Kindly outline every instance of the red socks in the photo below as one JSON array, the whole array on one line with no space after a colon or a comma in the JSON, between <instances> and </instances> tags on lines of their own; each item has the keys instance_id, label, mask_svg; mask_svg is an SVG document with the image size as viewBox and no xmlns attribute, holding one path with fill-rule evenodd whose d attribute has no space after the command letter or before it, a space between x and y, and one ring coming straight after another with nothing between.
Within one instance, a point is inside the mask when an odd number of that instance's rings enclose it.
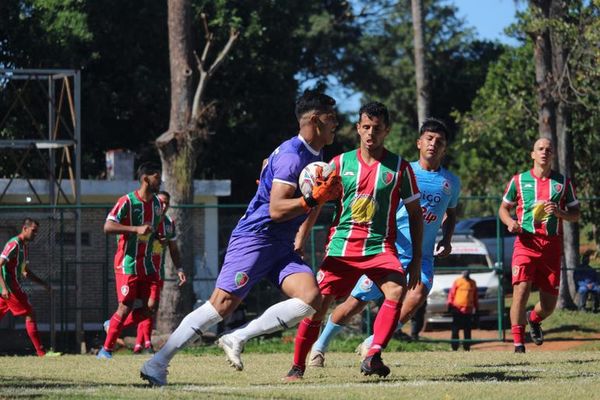
<instances>
[{"instance_id":1,"label":"red socks","mask_svg":"<svg viewBox=\"0 0 600 400\"><path fill-rule=\"evenodd\" d=\"M137 325L147 318L146 310L143 308L137 308L130 312L129 314L123 323L123 328L127 328L131 326Z\"/></svg>"},{"instance_id":2,"label":"red socks","mask_svg":"<svg viewBox=\"0 0 600 400\"><path fill-rule=\"evenodd\" d=\"M517 346L525 345L525 325L512 325L511 328L511 333L512 331L514 345Z\"/></svg>"},{"instance_id":3,"label":"red socks","mask_svg":"<svg viewBox=\"0 0 600 400\"><path fill-rule=\"evenodd\" d=\"M535 309L531 311L529 315L529 319L534 323L541 323L543 319L536 314Z\"/></svg>"},{"instance_id":4,"label":"red socks","mask_svg":"<svg viewBox=\"0 0 600 400\"><path fill-rule=\"evenodd\" d=\"M118 314L115 313L111 318L110 322L109 331L108 331L104 345L104 349L108 351L112 351L114 347L116 341L120 335L123 328L123 322Z\"/></svg>"},{"instance_id":5,"label":"red socks","mask_svg":"<svg viewBox=\"0 0 600 400\"><path fill-rule=\"evenodd\" d=\"M36 322L31 320L26 319L25 324L28 335L36 350L37 355L41 357L45 355L45 351L41 342L38 331Z\"/></svg>"},{"instance_id":6,"label":"red socks","mask_svg":"<svg viewBox=\"0 0 600 400\"><path fill-rule=\"evenodd\" d=\"M386 347L394 332L400 315L401 303L391 300L386 299L383 303L378 313L374 323L374 335L372 344L368 353L367 352L367 357L371 356L379 352Z\"/></svg>"},{"instance_id":7,"label":"red socks","mask_svg":"<svg viewBox=\"0 0 600 400\"><path fill-rule=\"evenodd\" d=\"M136 342L136 346L147 348L151 347L151 335L153 326L153 322L152 318L147 318L138 324Z\"/></svg>"},{"instance_id":8,"label":"red socks","mask_svg":"<svg viewBox=\"0 0 600 400\"><path fill-rule=\"evenodd\" d=\"M305 369L306 362L306 358L312 347L312 346L316 341L320 331L321 321L312 321L310 318L306 318L300 322L295 340L294 365Z\"/></svg>"}]
</instances>

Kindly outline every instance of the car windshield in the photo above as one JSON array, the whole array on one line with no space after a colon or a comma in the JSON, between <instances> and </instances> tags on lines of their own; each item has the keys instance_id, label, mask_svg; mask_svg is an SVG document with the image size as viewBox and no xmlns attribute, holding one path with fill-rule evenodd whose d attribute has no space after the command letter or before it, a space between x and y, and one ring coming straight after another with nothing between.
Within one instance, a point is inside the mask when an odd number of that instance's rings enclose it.
<instances>
[{"instance_id":1,"label":"car windshield","mask_svg":"<svg viewBox=\"0 0 600 400\"><path fill-rule=\"evenodd\" d=\"M436 257L434 263L435 274L455 274L469 268L471 272L480 272L489 270L487 259L484 254L451 254L444 258Z\"/></svg>"}]
</instances>

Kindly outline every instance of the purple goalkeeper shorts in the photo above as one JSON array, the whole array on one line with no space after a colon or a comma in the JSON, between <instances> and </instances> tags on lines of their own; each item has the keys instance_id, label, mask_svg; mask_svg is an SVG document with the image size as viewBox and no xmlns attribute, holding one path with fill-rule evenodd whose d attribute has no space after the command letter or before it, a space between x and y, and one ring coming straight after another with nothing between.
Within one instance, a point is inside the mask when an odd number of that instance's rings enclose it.
<instances>
[{"instance_id":1,"label":"purple goalkeeper shorts","mask_svg":"<svg viewBox=\"0 0 600 400\"><path fill-rule=\"evenodd\" d=\"M223 265L216 282L216 287L240 298L244 298L253 286L264 277L270 279L273 284L280 287L284 279L288 276L295 273L308 273L313 274L312 270L293 249L292 245L263 237L251 236L231 236Z\"/></svg>"}]
</instances>

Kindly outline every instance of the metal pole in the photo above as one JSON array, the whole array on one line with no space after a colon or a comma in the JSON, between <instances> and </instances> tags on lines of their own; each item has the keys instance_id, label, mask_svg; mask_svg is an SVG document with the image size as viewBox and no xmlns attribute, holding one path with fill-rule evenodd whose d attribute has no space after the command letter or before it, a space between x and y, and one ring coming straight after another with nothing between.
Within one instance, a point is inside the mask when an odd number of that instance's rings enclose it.
<instances>
[{"instance_id":1,"label":"metal pole","mask_svg":"<svg viewBox=\"0 0 600 400\"><path fill-rule=\"evenodd\" d=\"M48 193L49 199L49 203L52 208L51 216L48 220L49 224L49 233L50 249L52 249L54 244L52 242L55 235L55 229L54 225L56 209L55 194L55 149L49 147L48 151L49 161ZM55 83L53 78L49 75L48 80L48 140L52 142L56 115L54 109L55 87ZM55 327L56 319L54 291L50 291L50 345L52 349L56 349L56 329ZM53 277L51 265L54 265L54 252L50 250L50 256L48 260L50 268L48 277L50 285L52 285Z\"/></svg>"},{"instance_id":2,"label":"metal pole","mask_svg":"<svg viewBox=\"0 0 600 400\"><path fill-rule=\"evenodd\" d=\"M75 178L76 182L75 187L75 204L78 206L75 212L76 218L76 299L77 303L76 320L76 338L78 347L81 353L85 354L87 350L84 336L82 315L83 293L83 272L81 269L81 248L82 244L81 237L81 155L81 93L81 71L75 71L74 80L75 118Z\"/></svg>"}]
</instances>

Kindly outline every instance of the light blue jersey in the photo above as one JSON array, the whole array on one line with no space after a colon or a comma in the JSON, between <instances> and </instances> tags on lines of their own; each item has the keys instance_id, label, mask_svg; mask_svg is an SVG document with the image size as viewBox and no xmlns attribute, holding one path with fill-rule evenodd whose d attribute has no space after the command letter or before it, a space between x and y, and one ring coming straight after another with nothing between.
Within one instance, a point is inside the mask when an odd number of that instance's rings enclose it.
<instances>
[{"instance_id":1,"label":"light blue jersey","mask_svg":"<svg viewBox=\"0 0 600 400\"><path fill-rule=\"evenodd\" d=\"M424 227L423 232L421 280L429 291L433 283L433 260L437 234L442 223L446 210L457 206L460 189L460 179L443 167L436 171L428 171L422 168L418 160L411 163L421 195L420 201L423 214ZM397 225L397 232L396 245L402 265L406 267L412 258L412 247L410 235L408 212L401 201L396 215ZM379 298L382 294L378 288L364 275L358 282L350 295L360 300L367 301Z\"/></svg>"}]
</instances>

